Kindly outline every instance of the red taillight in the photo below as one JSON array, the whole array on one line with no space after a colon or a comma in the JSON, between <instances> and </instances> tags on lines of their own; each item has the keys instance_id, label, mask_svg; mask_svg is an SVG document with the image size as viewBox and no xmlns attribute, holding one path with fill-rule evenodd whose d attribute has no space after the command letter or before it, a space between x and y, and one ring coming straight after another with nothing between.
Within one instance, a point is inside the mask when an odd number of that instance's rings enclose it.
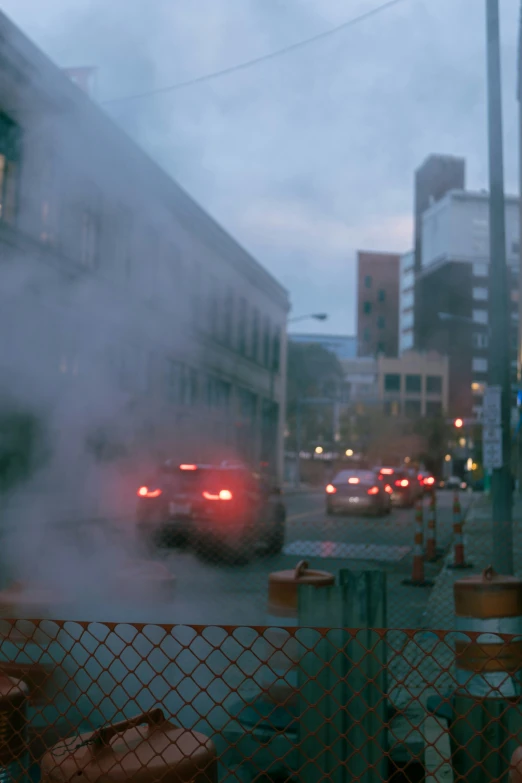
<instances>
[{"instance_id":1,"label":"red taillight","mask_svg":"<svg viewBox=\"0 0 522 783\"><path fill-rule=\"evenodd\" d=\"M182 464L179 466L180 470L187 471L193 471L197 470L197 465L191 464Z\"/></svg>"},{"instance_id":2,"label":"red taillight","mask_svg":"<svg viewBox=\"0 0 522 783\"><path fill-rule=\"evenodd\" d=\"M368 491L368 495L377 495L379 492L379 488L376 486L369 488Z\"/></svg>"},{"instance_id":3,"label":"red taillight","mask_svg":"<svg viewBox=\"0 0 522 783\"><path fill-rule=\"evenodd\" d=\"M358 484L360 483L360 479L356 477L351 477L348 479L348 483L351 484Z\"/></svg>"},{"instance_id":4,"label":"red taillight","mask_svg":"<svg viewBox=\"0 0 522 783\"><path fill-rule=\"evenodd\" d=\"M408 487L409 485L409 480L407 479L401 479L403 480L399 480L395 481L395 486L400 487Z\"/></svg>"},{"instance_id":5,"label":"red taillight","mask_svg":"<svg viewBox=\"0 0 522 783\"><path fill-rule=\"evenodd\" d=\"M392 494L393 492L393 490L391 486L390 485L386 485L385 488L385 492L389 493L387 494Z\"/></svg>"},{"instance_id":6,"label":"red taillight","mask_svg":"<svg viewBox=\"0 0 522 783\"><path fill-rule=\"evenodd\" d=\"M326 493L329 494L334 494L338 491L337 490L332 484L328 484L326 487Z\"/></svg>"},{"instance_id":7,"label":"red taillight","mask_svg":"<svg viewBox=\"0 0 522 783\"><path fill-rule=\"evenodd\" d=\"M435 482L435 479L432 477L426 477L428 478L424 479L424 484L432 486Z\"/></svg>"},{"instance_id":8,"label":"red taillight","mask_svg":"<svg viewBox=\"0 0 522 783\"><path fill-rule=\"evenodd\" d=\"M150 490L147 486L143 486L139 488L137 494L141 497L154 498L159 497L162 493L161 489Z\"/></svg>"},{"instance_id":9,"label":"red taillight","mask_svg":"<svg viewBox=\"0 0 522 783\"><path fill-rule=\"evenodd\" d=\"M207 500L219 500L228 501L233 499L233 495L231 491L225 489L216 493L212 493L205 491L202 493L203 497Z\"/></svg>"},{"instance_id":10,"label":"red taillight","mask_svg":"<svg viewBox=\"0 0 522 783\"><path fill-rule=\"evenodd\" d=\"M382 468L380 472L384 475L392 475L394 471L392 470L394 469L386 468Z\"/></svg>"}]
</instances>

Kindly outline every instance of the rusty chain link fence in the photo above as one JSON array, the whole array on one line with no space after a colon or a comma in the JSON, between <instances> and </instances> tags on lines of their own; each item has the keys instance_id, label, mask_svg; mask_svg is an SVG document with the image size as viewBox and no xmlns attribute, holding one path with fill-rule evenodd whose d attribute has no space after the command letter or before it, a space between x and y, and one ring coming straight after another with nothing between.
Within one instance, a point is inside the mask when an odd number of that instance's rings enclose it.
<instances>
[{"instance_id":1,"label":"rusty chain link fence","mask_svg":"<svg viewBox=\"0 0 522 783\"><path fill-rule=\"evenodd\" d=\"M521 642L510 636L499 638L489 647L472 634L348 628L287 628L158 625L39 620L4 620L0 622L0 774L3 781L153 780L198 781L337 781L504 780L513 753L522 740L522 712L519 706Z\"/></svg>"}]
</instances>

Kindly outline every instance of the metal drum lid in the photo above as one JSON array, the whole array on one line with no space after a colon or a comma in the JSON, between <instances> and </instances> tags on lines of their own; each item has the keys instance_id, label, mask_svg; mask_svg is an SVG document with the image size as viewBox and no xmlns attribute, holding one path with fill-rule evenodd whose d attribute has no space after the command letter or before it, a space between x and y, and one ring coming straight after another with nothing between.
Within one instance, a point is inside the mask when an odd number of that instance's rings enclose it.
<instances>
[{"instance_id":1,"label":"metal drum lid","mask_svg":"<svg viewBox=\"0 0 522 783\"><path fill-rule=\"evenodd\" d=\"M148 783L155 780L164 783L217 783L217 758L215 748L211 740L202 734L177 727L166 720L160 708L149 713L69 739L54 746L41 760L42 783L67 783L81 779L85 783L133 781L137 783Z\"/></svg>"},{"instance_id":2,"label":"metal drum lid","mask_svg":"<svg viewBox=\"0 0 522 783\"><path fill-rule=\"evenodd\" d=\"M324 571L309 569L307 561L300 561L294 570L274 572L269 575L268 608L269 613L275 616L286 617L296 616L298 607L298 586L303 585L309 585L319 588L331 586L335 583L334 574Z\"/></svg>"},{"instance_id":3,"label":"metal drum lid","mask_svg":"<svg viewBox=\"0 0 522 783\"><path fill-rule=\"evenodd\" d=\"M479 575L475 575L458 580L454 585L455 615L462 617L471 617L483 619L513 617L522 617L522 580L515 577L498 575L490 565Z\"/></svg>"}]
</instances>

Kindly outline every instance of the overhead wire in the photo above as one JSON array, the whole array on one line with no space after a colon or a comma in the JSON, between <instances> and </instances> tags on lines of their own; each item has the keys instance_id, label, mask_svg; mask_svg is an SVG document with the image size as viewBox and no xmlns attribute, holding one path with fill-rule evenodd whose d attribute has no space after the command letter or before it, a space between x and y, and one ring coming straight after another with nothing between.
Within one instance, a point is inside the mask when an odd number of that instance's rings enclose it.
<instances>
[{"instance_id":1,"label":"overhead wire","mask_svg":"<svg viewBox=\"0 0 522 783\"><path fill-rule=\"evenodd\" d=\"M215 80L242 70L245 70L308 46L326 38L330 37L381 13L387 11L405 0L386 0L388 1L347 21L325 31L282 48L234 65L193 78L150 90L109 99L101 102L102 105L110 105L127 101L136 100L162 94L173 92Z\"/></svg>"}]
</instances>

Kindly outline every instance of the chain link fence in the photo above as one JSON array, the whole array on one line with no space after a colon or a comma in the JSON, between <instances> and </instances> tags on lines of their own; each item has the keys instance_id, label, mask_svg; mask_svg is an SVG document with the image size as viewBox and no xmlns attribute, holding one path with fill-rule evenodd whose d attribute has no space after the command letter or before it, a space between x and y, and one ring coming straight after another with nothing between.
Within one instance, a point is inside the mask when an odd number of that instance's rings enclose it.
<instances>
[{"instance_id":1,"label":"chain link fence","mask_svg":"<svg viewBox=\"0 0 522 783\"><path fill-rule=\"evenodd\" d=\"M374 629L187 626L16 620L0 621L0 774L5 781L121 780L246 781L397 781L444 780L490 781L505 779L512 754L522 741L522 714L519 708L521 642L504 635L488 646L474 634Z\"/></svg>"}]
</instances>

